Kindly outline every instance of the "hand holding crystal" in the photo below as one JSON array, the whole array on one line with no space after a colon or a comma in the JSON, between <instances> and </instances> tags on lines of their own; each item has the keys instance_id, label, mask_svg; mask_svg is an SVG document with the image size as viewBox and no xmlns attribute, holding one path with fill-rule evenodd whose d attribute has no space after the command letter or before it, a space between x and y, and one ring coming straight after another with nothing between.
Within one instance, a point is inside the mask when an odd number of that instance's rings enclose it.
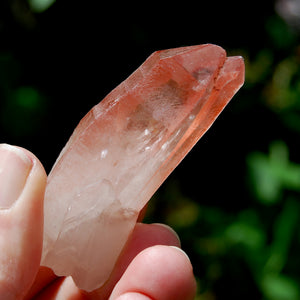
<instances>
[{"instance_id":1,"label":"hand holding crystal","mask_svg":"<svg viewBox=\"0 0 300 300\"><path fill-rule=\"evenodd\" d=\"M168 227L158 224L145 224L137 223L130 238L117 262L109 279L103 287L90 293L85 292L76 287L71 277L57 277L50 268L40 267L43 237L43 201L46 182L46 175L42 165L34 155L25 149L2 144L0 148L0 299L46 299L145 299L193 299L195 291L195 283L190 262L186 255L179 249L180 243L176 234Z\"/></svg>"}]
</instances>

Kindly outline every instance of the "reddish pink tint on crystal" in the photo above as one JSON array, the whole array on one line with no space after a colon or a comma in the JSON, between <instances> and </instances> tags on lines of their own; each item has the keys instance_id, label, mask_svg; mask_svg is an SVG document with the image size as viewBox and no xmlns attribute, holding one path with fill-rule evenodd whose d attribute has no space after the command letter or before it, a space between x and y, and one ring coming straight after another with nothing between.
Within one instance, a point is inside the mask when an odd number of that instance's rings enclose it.
<instances>
[{"instance_id":1,"label":"reddish pink tint on crystal","mask_svg":"<svg viewBox=\"0 0 300 300\"><path fill-rule=\"evenodd\" d=\"M103 285L108 278L119 255L131 232L140 211L165 179L169 175L212 124L219 114L244 82L244 65L242 57L227 57L225 51L217 46L208 44L160 51L154 53L130 76L89 112L81 121L60 155L49 176L45 199L45 222L42 264L52 268L57 275L71 275L80 288L90 291Z\"/></svg>"}]
</instances>

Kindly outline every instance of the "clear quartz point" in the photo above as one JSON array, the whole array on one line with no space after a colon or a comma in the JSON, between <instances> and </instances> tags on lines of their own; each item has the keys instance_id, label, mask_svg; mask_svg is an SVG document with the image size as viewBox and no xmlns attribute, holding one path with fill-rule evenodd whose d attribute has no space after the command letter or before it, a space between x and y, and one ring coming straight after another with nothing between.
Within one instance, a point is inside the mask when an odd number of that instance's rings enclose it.
<instances>
[{"instance_id":1,"label":"clear quartz point","mask_svg":"<svg viewBox=\"0 0 300 300\"><path fill-rule=\"evenodd\" d=\"M100 287L107 281L122 250L135 224L139 213L157 189L212 124L216 118L244 82L244 63L242 57L227 57L225 51L219 46L208 44L196 46L178 48L155 52L130 76L110 93L83 118L59 156L49 176L45 197L45 217L42 265L50 267L59 276L71 275L79 288L90 291Z\"/></svg>"}]
</instances>

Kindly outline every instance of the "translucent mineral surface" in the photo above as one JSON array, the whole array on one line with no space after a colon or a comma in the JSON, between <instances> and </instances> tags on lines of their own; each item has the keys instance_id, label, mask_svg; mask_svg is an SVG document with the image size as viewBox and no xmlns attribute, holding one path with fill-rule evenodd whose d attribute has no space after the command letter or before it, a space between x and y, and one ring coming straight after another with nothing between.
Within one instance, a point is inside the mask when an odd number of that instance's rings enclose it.
<instances>
[{"instance_id":1,"label":"translucent mineral surface","mask_svg":"<svg viewBox=\"0 0 300 300\"><path fill-rule=\"evenodd\" d=\"M41 264L52 268L57 275L71 275L78 286L84 290L91 291L103 285L108 278L120 253L134 226L139 212L166 178L211 125L218 115L244 82L244 65L242 57L226 57L225 51L217 46L208 44L155 52L130 76L89 112L81 121L58 158L48 178L45 200L44 246Z\"/></svg>"}]
</instances>

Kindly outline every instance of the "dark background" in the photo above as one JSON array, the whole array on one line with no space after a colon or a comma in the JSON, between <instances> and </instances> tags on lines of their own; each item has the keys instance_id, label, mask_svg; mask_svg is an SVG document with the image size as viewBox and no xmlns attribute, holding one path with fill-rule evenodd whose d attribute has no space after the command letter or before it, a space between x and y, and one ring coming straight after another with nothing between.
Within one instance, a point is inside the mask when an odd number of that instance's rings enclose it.
<instances>
[{"instance_id":1,"label":"dark background","mask_svg":"<svg viewBox=\"0 0 300 300\"><path fill-rule=\"evenodd\" d=\"M48 7L37 8L39 1L13 0L2 0L0 4L0 141L25 147L38 156L48 172L75 127L87 111L130 74L155 50L207 43L217 44L226 49L229 55L243 55L246 63L246 83L210 129L152 199L146 222L166 222L180 233L184 250L190 255L199 284L198 299L299 299L300 236L299 225L300 158L299 154L300 114L300 68L299 22L279 8L279 3L298 2L293 0L279 1L188 1L132 2L72 1L58 0Z\"/></svg>"}]
</instances>

